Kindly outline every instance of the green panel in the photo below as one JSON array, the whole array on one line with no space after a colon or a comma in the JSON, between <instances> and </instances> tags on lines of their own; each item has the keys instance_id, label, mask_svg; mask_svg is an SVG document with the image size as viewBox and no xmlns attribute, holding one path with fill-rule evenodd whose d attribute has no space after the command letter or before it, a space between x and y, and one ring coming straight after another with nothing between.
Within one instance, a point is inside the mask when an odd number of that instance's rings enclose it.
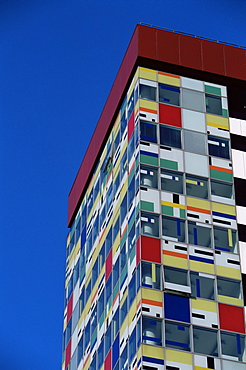
<instances>
[{"instance_id":1,"label":"green panel","mask_svg":"<svg viewBox=\"0 0 246 370\"><path fill-rule=\"evenodd\" d=\"M139 164L139 157L141 156L137 155L136 160L136 166L140 165Z\"/></svg>"},{"instance_id":2,"label":"green panel","mask_svg":"<svg viewBox=\"0 0 246 370\"><path fill-rule=\"evenodd\" d=\"M228 110L227 109L223 109L222 107L222 116L227 117L228 117Z\"/></svg>"},{"instance_id":3,"label":"green panel","mask_svg":"<svg viewBox=\"0 0 246 370\"><path fill-rule=\"evenodd\" d=\"M91 346L94 344L97 338L97 330L94 330L94 332L91 337L90 342Z\"/></svg>"},{"instance_id":4,"label":"green panel","mask_svg":"<svg viewBox=\"0 0 246 370\"><path fill-rule=\"evenodd\" d=\"M125 278L127 274L127 262L121 274L120 279L120 285L121 285Z\"/></svg>"},{"instance_id":5,"label":"green panel","mask_svg":"<svg viewBox=\"0 0 246 370\"><path fill-rule=\"evenodd\" d=\"M113 298L112 293L107 303L107 307L106 305L107 309L107 314L108 312L109 311L111 307L113 302Z\"/></svg>"},{"instance_id":6,"label":"green panel","mask_svg":"<svg viewBox=\"0 0 246 370\"><path fill-rule=\"evenodd\" d=\"M210 173L210 177L216 179L226 181L232 182L233 181L233 177L231 173L221 172L222 171L212 170L211 168Z\"/></svg>"},{"instance_id":7,"label":"green panel","mask_svg":"<svg viewBox=\"0 0 246 370\"><path fill-rule=\"evenodd\" d=\"M160 166L166 168L176 170L178 170L178 162L165 159L162 159L161 157L160 162Z\"/></svg>"},{"instance_id":8,"label":"green panel","mask_svg":"<svg viewBox=\"0 0 246 370\"><path fill-rule=\"evenodd\" d=\"M112 298L113 296L113 302L116 297L119 291L119 281L118 281L115 286L114 288Z\"/></svg>"},{"instance_id":9,"label":"green panel","mask_svg":"<svg viewBox=\"0 0 246 370\"><path fill-rule=\"evenodd\" d=\"M140 202L141 210L149 211L154 212L154 203L146 201L142 201L142 199Z\"/></svg>"},{"instance_id":10,"label":"green panel","mask_svg":"<svg viewBox=\"0 0 246 370\"><path fill-rule=\"evenodd\" d=\"M104 314L102 314L100 319L99 322L99 329L100 329L104 322L105 316L105 309L103 313Z\"/></svg>"},{"instance_id":11,"label":"green panel","mask_svg":"<svg viewBox=\"0 0 246 370\"><path fill-rule=\"evenodd\" d=\"M158 158L150 156L144 154L140 154L140 162L142 163L151 165L158 166Z\"/></svg>"},{"instance_id":12,"label":"green panel","mask_svg":"<svg viewBox=\"0 0 246 370\"><path fill-rule=\"evenodd\" d=\"M186 218L186 210L184 209L180 209L180 218Z\"/></svg>"},{"instance_id":13,"label":"green panel","mask_svg":"<svg viewBox=\"0 0 246 370\"><path fill-rule=\"evenodd\" d=\"M128 183L129 185L131 181L134 175L135 175L136 163L135 163L129 177L128 178Z\"/></svg>"},{"instance_id":14,"label":"green panel","mask_svg":"<svg viewBox=\"0 0 246 370\"><path fill-rule=\"evenodd\" d=\"M120 242L120 246L123 246L127 238L128 233L127 230L128 232L128 227L127 227L125 232Z\"/></svg>"},{"instance_id":15,"label":"green panel","mask_svg":"<svg viewBox=\"0 0 246 370\"><path fill-rule=\"evenodd\" d=\"M212 94L221 96L222 95L221 93L221 89L217 87L209 86L205 85L205 91L206 93L210 93Z\"/></svg>"},{"instance_id":16,"label":"green panel","mask_svg":"<svg viewBox=\"0 0 246 370\"><path fill-rule=\"evenodd\" d=\"M132 226L134 222L136 217L135 216L135 210L133 215L132 213L132 216L129 221L128 226L128 230L130 231Z\"/></svg>"},{"instance_id":17,"label":"green panel","mask_svg":"<svg viewBox=\"0 0 246 370\"><path fill-rule=\"evenodd\" d=\"M162 205L162 214L169 215L169 216L173 216L173 207L168 206L164 205Z\"/></svg>"}]
</instances>

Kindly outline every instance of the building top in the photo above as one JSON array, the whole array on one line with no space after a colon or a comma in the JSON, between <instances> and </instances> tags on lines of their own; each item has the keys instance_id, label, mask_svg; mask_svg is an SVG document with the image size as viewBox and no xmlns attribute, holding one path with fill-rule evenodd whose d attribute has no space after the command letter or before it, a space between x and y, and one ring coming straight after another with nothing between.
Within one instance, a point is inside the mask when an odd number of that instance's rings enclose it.
<instances>
[{"instance_id":1,"label":"building top","mask_svg":"<svg viewBox=\"0 0 246 370\"><path fill-rule=\"evenodd\" d=\"M244 107L246 102L243 103L243 93L240 93L240 86L245 85L246 77L246 49L201 38L188 36L184 34L151 27L143 25L137 25L103 110L87 150L69 194L68 205L68 226L70 227L75 217L77 211L98 159L114 119L116 115L128 86L137 66L163 68L167 72L182 73L187 76L197 78L202 75L204 79L223 84L232 85L232 95L237 87L237 98L235 104L235 112L243 112L242 115L246 114ZM233 115L234 110L232 105L230 111Z\"/></svg>"}]
</instances>

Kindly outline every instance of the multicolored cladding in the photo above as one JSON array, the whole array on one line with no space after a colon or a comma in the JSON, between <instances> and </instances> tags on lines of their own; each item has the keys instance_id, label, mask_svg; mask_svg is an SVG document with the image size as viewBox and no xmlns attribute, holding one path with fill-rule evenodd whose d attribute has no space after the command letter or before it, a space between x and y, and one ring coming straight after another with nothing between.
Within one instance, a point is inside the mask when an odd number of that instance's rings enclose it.
<instances>
[{"instance_id":1,"label":"multicolored cladding","mask_svg":"<svg viewBox=\"0 0 246 370\"><path fill-rule=\"evenodd\" d=\"M229 118L226 87L210 83L139 67L136 72L103 151L67 239L67 248L64 325L63 370L122 370L126 369L171 370L207 369L226 370L234 369L243 370L246 366L245 329L245 312L239 250L245 254L246 244L238 234L238 215L243 218L246 212L236 207L233 182L234 158L238 158L231 146L230 125L235 131L238 124L245 128L246 122Z\"/></svg>"}]
</instances>

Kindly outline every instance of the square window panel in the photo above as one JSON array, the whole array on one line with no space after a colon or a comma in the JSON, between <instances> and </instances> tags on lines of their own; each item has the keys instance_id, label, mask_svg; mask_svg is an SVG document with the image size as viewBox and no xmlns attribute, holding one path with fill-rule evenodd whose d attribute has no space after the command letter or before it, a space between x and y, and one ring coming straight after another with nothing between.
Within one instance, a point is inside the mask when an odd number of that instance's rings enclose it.
<instances>
[{"instance_id":1,"label":"square window panel","mask_svg":"<svg viewBox=\"0 0 246 370\"><path fill-rule=\"evenodd\" d=\"M186 89L182 89L182 107L185 108L194 110L198 111L203 112L205 111L205 107L204 94L200 92Z\"/></svg>"},{"instance_id":2,"label":"square window panel","mask_svg":"<svg viewBox=\"0 0 246 370\"><path fill-rule=\"evenodd\" d=\"M215 249L228 252L237 253L238 251L237 233L236 230L218 227L214 227L214 245Z\"/></svg>"},{"instance_id":3,"label":"square window panel","mask_svg":"<svg viewBox=\"0 0 246 370\"><path fill-rule=\"evenodd\" d=\"M222 115L222 104L221 97L213 95L207 94L205 94L206 98L205 97L206 103L206 112L209 113L218 115Z\"/></svg>"},{"instance_id":4,"label":"square window panel","mask_svg":"<svg viewBox=\"0 0 246 370\"><path fill-rule=\"evenodd\" d=\"M187 151L196 153L201 154L207 154L207 148L206 139L206 135L201 133L198 133L191 131L184 130L184 149Z\"/></svg>"},{"instance_id":5,"label":"square window panel","mask_svg":"<svg viewBox=\"0 0 246 370\"><path fill-rule=\"evenodd\" d=\"M165 84L163 84L159 83L159 101L163 103L179 106L180 104L180 89L177 87Z\"/></svg>"},{"instance_id":6,"label":"square window panel","mask_svg":"<svg viewBox=\"0 0 246 370\"><path fill-rule=\"evenodd\" d=\"M211 248L211 226L207 224L205 224L194 222L188 221L188 226L189 244L197 245L209 248Z\"/></svg>"},{"instance_id":7,"label":"square window panel","mask_svg":"<svg viewBox=\"0 0 246 370\"><path fill-rule=\"evenodd\" d=\"M158 169L154 167L149 166L141 165L140 170L140 185L143 186L155 188L157 189L158 187Z\"/></svg>"},{"instance_id":8,"label":"square window panel","mask_svg":"<svg viewBox=\"0 0 246 370\"><path fill-rule=\"evenodd\" d=\"M198 272L192 272L190 273L191 285L191 289L192 291L191 296L194 298L202 298L212 300L216 299L215 298L214 285L215 281L213 275L208 275Z\"/></svg>"},{"instance_id":9,"label":"square window panel","mask_svg":"<svg viewBox=\"0 0 246 370\"><path fill-rule=\"evenodd\" d=\"M198 154L191 153L187 152L184 153L185 163L185 171L188 173L200 176L209 177L208 162L208 157Z\"/></svg>"},{"instance_id":10,"label":"square window panel","mask_svg":"<svg viewBox=\"0 0 246 370\"><path fill-rule=\"evenodd\" d=\"M165 321L165 346L169 348L179 349L180 350L185 351L189 351L191 350L190 345L190 326L186 324L183 324L172 322Z\"/></svg>"},{"instance_id":11,"label":"square window panel","mask_svg":"<svg viewBox=\"0 0 246 370\"><path fill-rule=\"evenodd\" d=\"M218 346L217 335L217 331L200 327L193 326L193 331L194 352L200 353L216 357L218 356Z\"/></svg>"},{"instance_id":12,"label":"square window panel","mask_svg":"<svg viewBox=\"0 0 246 370\"><path fill-rule=\"evenodd\" d=\"M178 218L174 218L163 216L162 217L162 235L167 239L175 241L184 242L185 242L185 221Z\"/></svg>"},{"instance_id":13,"label":"square window panel","mask_svg":"<svg viewBox=\"0 0 246 370\"><path fill-rule=\"evenodd\" d=\"M186 177L186 194L189 196L191 196L199 198L208 199L208 180L207 178L199 177L187 174Z\"/></svg>"},{"instance_id":14,"label":"square window panel","mask_svg":"<svg viewBox=\"0 0 246 370\"><path fill-rule=\"evenodd\" d=\"M229 146L229 140L222 138L217 137L209 135L208 138L208 143L209 155L222 158L230 159Z\"/></svg>"},{"instance_id":15,"label":"square window panel","mask_svg":"<svg viewBox=\"0 0 246 370\"><path fill-rule=\"evenodd\" d=\"M222 357L230 358L231 360L240 361L244 361L244 363L246 359L245 340L245 335L235 334L221 331L222 355ZM237 367L232 367L233 369L237 369Z\"/></svg>"},{"instance_id":16,"label":"square window panel","mask_svg":"<svg viewBox=\"0 0 246 370\"><path fill-rule=\"evenodd\" d=\"M160 129L160 144L166 146L178 148L181 148L181 131L180 129L172 128L167 126L161 125L159 125Z\"/></svg>"},{"instance_id":17,"label":"square window panel","mask_svg":"<svg viewBox=\"0 0 246 370\"><path fill-rule=\"evenodd\" d=\"M175 193L183 194L183 173L161 169L161 190L169 191Z\"/></svg>"},{"instance_id":18,"label":"square window panel","mask_svg":"<svg viewBox=\"0 0 246 370\"><path fill-rule=\"evenodd\" d=\"M186 109L182 109L182 115L183 119L182 124L183 122L183 127L190 130L197 131L205 133L206 131L206 123L205 114L203 113L198 112Z\"/></svg>"},{"instance_id":19,"label":"square window panel","mask_svg":"<svg viewBox=\"0 0 246 370\"><path fill-rule=\"evenodd\" d=\"M145 99L156 101L156 89L155 87L142 84L140 84L140 98Z\"/></svg>"},{"instance_id":20,"label":"square window panel","mask_svg":"<svg viewBox=\"0 0 246 370\"><path fill-rule=\"evenodd\" d=\"M157 143L157 129L156 125L146 121L140 121L140 139L145 141L150 142Z\"/></svg>"}]
</instances>

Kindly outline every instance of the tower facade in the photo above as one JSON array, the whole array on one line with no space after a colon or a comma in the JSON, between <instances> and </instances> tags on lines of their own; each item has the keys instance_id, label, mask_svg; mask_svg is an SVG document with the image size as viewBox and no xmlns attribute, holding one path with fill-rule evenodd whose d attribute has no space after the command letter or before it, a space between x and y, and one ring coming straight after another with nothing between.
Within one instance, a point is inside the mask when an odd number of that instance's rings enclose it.
<instances>
[{"instance_id":1,"label":"tower facade","mask_svg":"<svg viewBox=\"0 0 246 370\"><path fill-rule=\"evenodd\" d=\"M245 306L246 302L246 79L246 49L145 26L139 24L134 33L91 142L69 195L68 225L70 229L67 240L63 350L63 370L140 370L190 370L194 369L241 370L246 368Z\"/></svg>"}]
</instances>

